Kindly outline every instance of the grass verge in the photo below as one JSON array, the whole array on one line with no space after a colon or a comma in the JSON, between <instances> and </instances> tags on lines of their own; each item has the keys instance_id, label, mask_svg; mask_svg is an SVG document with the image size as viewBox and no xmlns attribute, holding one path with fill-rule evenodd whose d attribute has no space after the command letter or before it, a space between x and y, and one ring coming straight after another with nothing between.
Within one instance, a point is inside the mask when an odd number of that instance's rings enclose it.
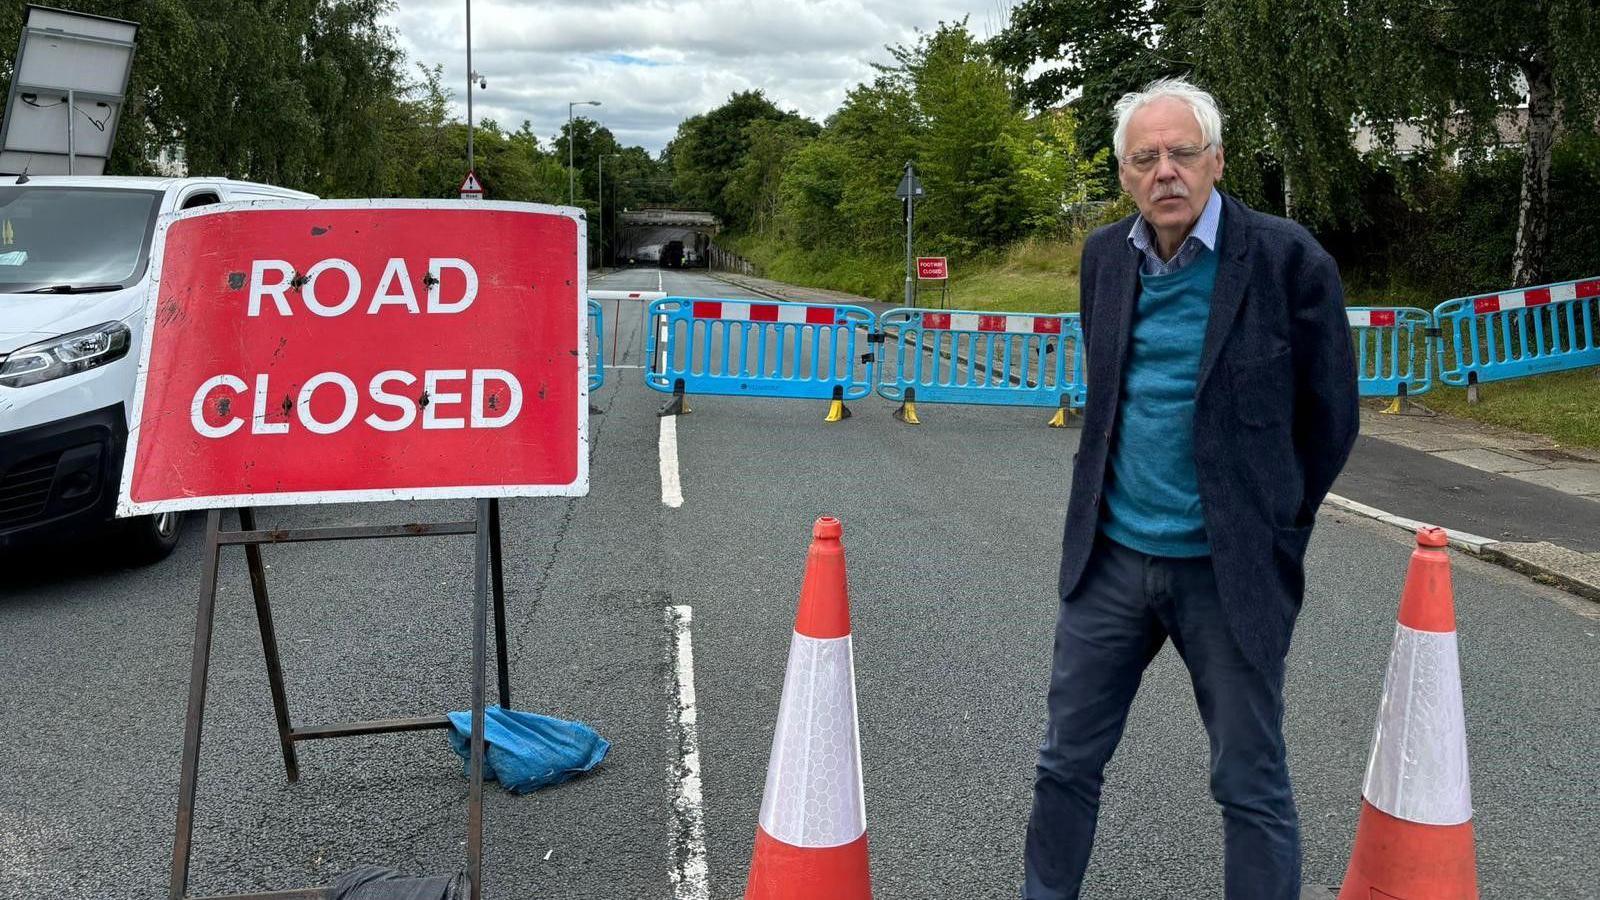
<instances>
[{"instance_id":1,"label":"grass verge","mask_svg":"<svg viewBox=\"0 0 1600 900\"><path fill-rule=\"evenodd\" d=\"M1600 449L1600 369L1588 369L1480 385L1480 403L1467 404L1465 389L1438 387L1418 398L1423 405L1447 414L1526 432L1543 434L1564 445Z\"/></svg>"}]
</instances>

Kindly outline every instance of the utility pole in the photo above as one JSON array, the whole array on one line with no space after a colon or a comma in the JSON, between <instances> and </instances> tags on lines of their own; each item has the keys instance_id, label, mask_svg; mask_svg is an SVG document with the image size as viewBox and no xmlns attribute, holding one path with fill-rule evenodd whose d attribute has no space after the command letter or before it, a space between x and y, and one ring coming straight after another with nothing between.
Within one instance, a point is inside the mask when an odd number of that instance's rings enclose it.
<instances>
[{"instance_id":1,"label":"utility pole","mask_svg":"<svg viewBox=\"0 0 1600 900\"><path fill-rule=\"evenodd\" d=\"M466 57L468 73L467 100L467 151L469 172L474 171L474 136L475 124L473 110L473 93L475 73L472 66L471 47L471 0L465 0L466 28Z\"/></svg>"}]
</instances>

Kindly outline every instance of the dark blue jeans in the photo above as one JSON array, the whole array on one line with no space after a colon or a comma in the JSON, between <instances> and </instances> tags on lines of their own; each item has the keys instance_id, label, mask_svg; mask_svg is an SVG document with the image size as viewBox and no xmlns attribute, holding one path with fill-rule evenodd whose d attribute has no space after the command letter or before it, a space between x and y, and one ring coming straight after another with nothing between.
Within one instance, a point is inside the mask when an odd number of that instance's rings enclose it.
<instances>
[{"instance_id":1,"label":"dark blue jeans","mask_svg":"<svg viewBox=\"0 0 1600 900\"><path fill-rule=\"evenodd\" d=\"M1211 748L1210 788L1224 816L1226 900L1299 900L1301 859L1299 829L1282 739L1283 663L1264 669L1253 666L1242 656L1224 618L1210 560L1155 558L1100 537L1080 585L1060 606L1048 703L1049 723L1038 761L1033 806L1026 837L1024 900L1077 900L1095 835L1103 770L1118 745L1143 671L1169 636L1187 666Z\"/></svg>"}]
</instances>

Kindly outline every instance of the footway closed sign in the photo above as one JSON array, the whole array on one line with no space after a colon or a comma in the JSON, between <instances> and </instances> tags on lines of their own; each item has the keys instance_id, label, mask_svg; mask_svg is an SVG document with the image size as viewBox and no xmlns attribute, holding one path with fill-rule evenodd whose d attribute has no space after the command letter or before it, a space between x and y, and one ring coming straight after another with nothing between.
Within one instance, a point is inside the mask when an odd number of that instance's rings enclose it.
<instances>
[{"instance_id":1,"label":"footway closed sign","mask_svg":"<svg viewBox=\"0 0 1600 900\"><path fill-rule=\"evenodd\" d=\"M585 224L576 210L512 203L461 204L457 201L334 201L222 205L162 219L152 251L147 323L119 502L120 515L214 507L433 498L577 495L587 493L587 346Z\"/></svg>"}]
</instances>

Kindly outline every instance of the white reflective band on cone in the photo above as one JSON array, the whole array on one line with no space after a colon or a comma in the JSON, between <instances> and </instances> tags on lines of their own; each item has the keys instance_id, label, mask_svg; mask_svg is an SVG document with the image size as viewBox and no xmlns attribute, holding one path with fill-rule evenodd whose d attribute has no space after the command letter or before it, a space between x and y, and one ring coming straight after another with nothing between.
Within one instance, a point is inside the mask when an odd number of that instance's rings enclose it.
<instances>
[{"instance_id":1,"label":"white reflective band on cone","mask_svg":"<svg viewBox=\"0 0 1600 900\"><path fill-rule=\"evenodd\" d=\"M1457 825L1472 819L1471 800L1456 633L1427 632L1397 625L1363 791L1366 800L1383 812L1405 821L1435 825Z\"/></svg>"},{"instance_id":2,"label":"white reflective band on cone","mask_svg":"<svg viewBox=\"0 0 1600 900\"><path fill-rule=\"evenodd\" d=\"M862 795L851 638L817 639L793 633L760 817L760 824L769 836L792 846L822 848L848 844L865 833L864 799Z\"/></svg>"}]
</instances>

